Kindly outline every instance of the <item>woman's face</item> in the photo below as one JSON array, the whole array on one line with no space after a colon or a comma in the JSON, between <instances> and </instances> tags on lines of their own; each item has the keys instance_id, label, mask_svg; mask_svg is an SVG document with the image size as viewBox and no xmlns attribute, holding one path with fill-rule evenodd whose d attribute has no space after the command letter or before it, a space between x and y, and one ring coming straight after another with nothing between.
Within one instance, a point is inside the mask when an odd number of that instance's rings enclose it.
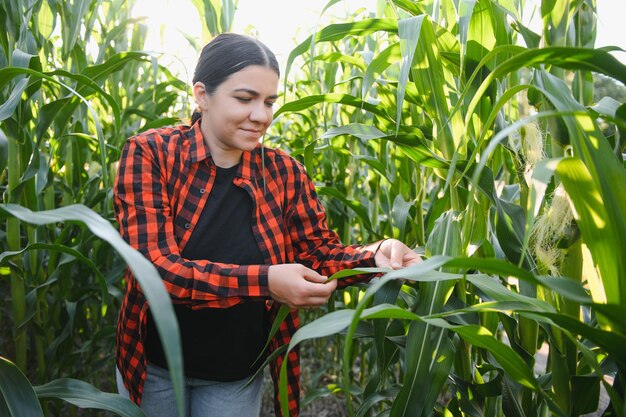
<instances>
[{"instance_id":1,"label":"woman's face","mask_svg":"<svg viewBox=\"0 0 626 417\"><path fill-rule=\"evenodd\" d=\"M202 83L194 84L194 94L197 102L202 111L201 130L212 154L214 159L220 155L236 157L234 164L238 162L242 151L249 151L255 148L259 140L271 123L273 115L272 107L277 98L278 76L271 68L254 65L245 68L231 75L210 95L205 91Z\"/></svg>"}]
</instances>

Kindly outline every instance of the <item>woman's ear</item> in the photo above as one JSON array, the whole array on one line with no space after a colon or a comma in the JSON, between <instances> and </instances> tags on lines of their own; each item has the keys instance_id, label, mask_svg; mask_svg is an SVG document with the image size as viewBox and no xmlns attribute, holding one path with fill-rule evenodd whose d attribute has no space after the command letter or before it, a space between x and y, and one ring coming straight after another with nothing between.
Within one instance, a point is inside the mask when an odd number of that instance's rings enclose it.
<instances>
[{"instance_id":1,"label":"woman's ear","mask_svg":"<svg viewBox=\"0 0 626 417\"><path fill-rule=\"evenodd\" d=\"M194 99L200 109L205 110L208 103L208 94L205 87L204 83L198 81L198 82L194 83L193 88L192 86L193 91Z\"/></svg>"}]
</instances>

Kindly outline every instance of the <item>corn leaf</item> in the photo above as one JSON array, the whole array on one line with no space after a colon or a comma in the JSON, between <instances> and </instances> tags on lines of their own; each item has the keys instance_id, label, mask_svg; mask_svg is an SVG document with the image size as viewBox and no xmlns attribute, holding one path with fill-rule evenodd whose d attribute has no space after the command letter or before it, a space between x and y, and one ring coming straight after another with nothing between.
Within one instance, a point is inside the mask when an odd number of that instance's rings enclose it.
<instances>
[{"instance_id":1,"label":"corn leaf","mask_svg":"<svg viewBox=\"0 0 626 417\"><path fill-rule=\"evenodd\" d=\"M307 109L315 105L323 103L338 103L348 105L371 113L382 117L388 120L393 121L384 109L384 108L368 103L348 94L332 93L327 94L310 96L290 102L280 107L274 114L275 119L284 112L296 112Z\"/></svg>"},{"instance_id":2,"label":"corn leaf","mask_svg":"<svg viewBox=\"0 0 626 417\"><path fill-rule=\"evenodd\" d=\"M397 33L397 21L394 19L368 19L350 23L332 24L315 33L295 47L290 53L287 61L285 73L285 83L295 58L310 50L315 43L339 40L351 35L356 36L364 36L377 31L384 31L392 33Z\"/></svg>"},{"instance_id":3,"label":"corn leaf","mask_svg":"<svg viewBox=\"0 0 626 417\"><path fill-rule=\"evenodd\" d=\"M117 394L103 392L99 390L92 385L82 381L68 378L60 378L43 385L34 387L35 392L39 398L56 398L61 399L74 405L81 408L93 408L110 411L120 416L129 417L146 417L141 409L129 399Z\"/></svg>"},{"instance_id":4,"label":"corn leaf","mask_svg":"<svg viewBox=\"0 0 626 417\"><path fill-rule=\"evenodd\" d=\"M183 409L183 394L182 387L183 375L182 354L180 346L180 333L170 298L156 269L146 258L127 244L122 238L117 230L112 227L110 223L88 208L82 205L72 205L52 210L34 212L15 204L1 204L0 213L4 217L13 216L24 222L37 225L43 225L60 222L78 222L87 226L93 234L112 245L119 254L126 262L141 286L152 309L158 331L162 342L177 400L180 416Z\"/></svg>"},{"instance_id":5,"label":"corn leaf","mask_svg":"<svg viewBox=\"0 0 626 417\"><path fill-rule=\"evenodd\" d=\"M422 15L398 21L398 33L402 59L400 67L400 72L398 80L398 85L396 111L396 129L395 134L397 135L399 131L405 92L410 70L413 62L417 46L420 36L423 21L426 16Z\"/></svg>"},{"instance_id":6,"label":"corn leaf","mask_svg":"<svg viewBox=\"0 0 626 417\"><path fill-rule=\"evenodd\" d=\"M6 135L2 129L0 129L0 172L4 171L8 164L9 150L9 141Z\"/></svg>"},{"instance_id":7,"label":"corn leaf","mask_svg":"<svg viewBox=\"0 0 626 417\"><path fill-rule=\"evenodd\" d=\"M483 327L475 325L453 325L442 319L430 319L418 316L395 305L379 305L363 311L361 318L365 319L386 318L398 318L423 321L433 326L451 330L457 333L462 337L475 345L489 350L507 373L519 383L529 388L541 390L531 370L527 367L525 363L510 347L496 339L493 334Z\"/></svg>"},{"instance_id":8,"label":"corn leaf","mask_svg":"<svg viewBox=\"0 0 626 417\"><path fill-rule=\"evenodd\" d=\"M606 207L610 202L604 200L600 191L592 179L589 171L579 159L568 158L561 161L557 168L557 172L570 196L577 221L584 239L592 254L595 266L600 271L608 303L619 304L625 299L621 294L624 290L620 282L619 261L616 257L616 249L620 248L620 240L616 234L625 232L611 228Z\"/></svg>"},{"instance_id":9,"label":"corn leaf","mask_svg":"<svg viewBox=\"0 0 626 417\"><path fill-rule=\"evenodd\" d=\"M3 357L0 357L0 391L2 394L1 402L4 402L9 413L8 417L43 417L43 412L33 388L24 374L19 369L16 365ZM0 411L3 409L0 405Z\"/></svg>"}]
</instances>

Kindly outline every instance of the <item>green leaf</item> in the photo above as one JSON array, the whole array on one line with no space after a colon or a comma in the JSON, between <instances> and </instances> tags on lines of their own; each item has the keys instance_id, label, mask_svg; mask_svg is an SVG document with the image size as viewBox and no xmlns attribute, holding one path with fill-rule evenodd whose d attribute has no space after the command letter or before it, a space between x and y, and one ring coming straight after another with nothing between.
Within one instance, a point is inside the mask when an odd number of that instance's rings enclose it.
<instances>
[{"instance_id":1,"label":"green leaf","mask_svg":"<svg viewBox=\"0 0 626 417\"><path fill-rule=\"evenodd\" d=\"M265 352L272 340L274 336L278 331L281 325L289 314L291 310L290 306L285 305L281 305L279 310L273 322L270 330L265 344L259 355L255 360L255 363L264 356Z\"/></svg>"},{"instance_id":2,"label":"green leaf","mask_svg":"<svg viewBox=\"0 0 626 417\"><path fill-rule=\"evenodd\" d=\"M303 341L332 335L338 333L347 328L351 322L354 315L354 310L345 309L331 312L301 327L293 336L289 345L289 350L291 350Z\"/></svg>"},{"instance_id":3,"label":"green leaf","mask_svg":"<svg viewBox=\"0 0 626 417\"><path fill-rule=\"evenodd\" d=\"M310 50L311 46L316 43L340 40L348 36L365 36L371 33L379 31L385 31L391 33L397 33L397 20L393 19L367 19L365 20L349 23L333 24L325 27L302 42L291 51L287 61L285 74L284 78L286 83L290 70L295 58Z\"/></svg>"},{"instance_id":4,"label":"green leaf","mask_svg":"<svg viewBox=\"0 0 626 417\"><path fill-rule=\"evenodd\" d=\"M391 214L393 221L393 227L398 228L399 232L397 236L401 240L405 240L405 233L410 210L413 206L414 202L412 201L405 201L401 194L397 194L393 201Z\"/></svg>"},{"instance_id":5,"label":"green leaf","mask_svg":"<svg viewBox=\"0 0 626 417\"><path fill-rule=\"evenodd\" d=\"M395 133L397 136L400 126L400 122L402 114L402 110L407 82L408 82L409 74L416 51L416 49L420 36L422 24L426 15L412 17L407 19L402 19L398 21L398 33L402 59L400 67L400 74L398 80L397 100L396 111L396 129Z\"/></svg>"},{"instance_id":6,"label":"green leaf","mask_svg":"<svg viewBox=\"0 0 626 417\"><path fill-rule=\"evenodd\" d=\"M626 275L626 196L622 191L626 186L626 170L624 170L623 162L614 157L613 151L599 129L592 116L587 113L582 105L575 101L563 81L541 70L535 80L539 89L559 111L575 110L579 111L572 116L564 117L563 121L567 128L574 154L582 163L572 171L570 162L560 163L567 172L574 182L593 184L593 191L582 191L591 193L595 201L603 205L602 210L606 211L606 217L598 221L592 216L588 218L593 222L586 224L592 228L599 228L607 233L605 238L612 242L612 256L605 253L594 253L591 233L588 229L586 243L590 249L595 263L601 265L600 274L607 293L611 293L611 302L618 304L626 299L626 286L621 285L618 277ZM578 202L583 211L595 211L595 207L590 207L590 203ZM577 191L566 187L571 199ZM596 256L605 259L606 263L596 260ZM557 173L561 176L561 169L557 169ZM601 242L600 247L605 247Z\"/></svg>"},{"instance_id":7,"label":"green leaf","mask_svg":"<svg viewBox=\"0 0 626 417\"><path fill-rule=\"evenodd\" d=\"M174 125L181 122L181 119L176 117L165 117L161 118L157 118L146 123L139 131L146 131L150 129Z\"/></svg>"},{"instance_id":8,"label":"green leaf","mask_svg":"<svg viewBox=\"0 0 626 417\"><path fill-rule=\"evenodd\" d=\"M320 16L322 16L326 11L328 9L334 5L335 4L340 2L342 0L329 0L327 4L324 7L320 13Z\"/></svg>"},{"instance_id":9,"label":"green leaf","mask_svg":"<svg viewBox=\"0 0 626 417\"><path fill-rule=\"evenodd\" d=\"M510 377L520 384L539 392L542 391L534 376L532 371L522 359L507 345L497 340L485 327L474 325L469 325L465 326L455 326L451 329L474 346L483 348L488 350L494 357Z\"/></svg>"},{"instance_id":10,"label":"green leaf","mask_svg":"<svg viewBox=\"0 0 626 417\"><path fill-rule=\"evenodd\" d=\"M312 61L322 61L326 63L337 62L348 64L352 65L358 68L365 69L365 64L362 58L357 56L346 55L338 52L331 52L327 53L321 54L313 57Z\"/></svg>"},{"instance_id":11,"label":"green leaf","mask_svg":"<svg viewBox=\"0 0 626 417\"><path fill-rule=\"evenodd\" d=\"M312 95L287 103L279 108L274 114L274 120L283 113L288 112L296 112L307 109L318 104L325 103L338 103L343 104L367 111L371 113L382 117L388 120L393 121L387 113L384 108L368 103L348 94L332 93L319 95Z\"/></svg>"},{"instance_id":12,"label":"green leaf","mask_svg":"<svg viewBox=\"0 0 626 417\"><path fill-rule=\"evenodd\" d=\"M0 266L2 266L12 258L34 250L40 250L57 251L68 254L84 263L91 268L99 283L102 291L102 304L108 304L109 300L109 293L116 293L117 291L114 287L110 286L106 279L98 267L93 261L76 250L70 247L64 245L40 243L33 243L21 250L17 251L7 251L0 253Z\"/></svg>"},{"instance_id":13,"label":"green leaf","mask_svg":"<svg viewBox=\"0 0 626 417\"><path fill-rule=\"evenodd\" d=\"M461 257L435 256L412 266L387 273L378 281L369 286L362 301L368 299L382 286L391 279L404 279L412 281L419 281L455 280L462 278L464 274L453 274L434 271L436 269L444 267L458 269L480 271L484 273L498 275L504 277L514 277L529 283L546 287L558 293L565 298L589 305L593 302L583 289L581 283L568 279L548 277L538 277L526 270L500 259L490 258L479 258L473 257L469 258ZM491 286L479 275L472 275L468 274L467 279L472 280L483 289L491 291L494 295L501 291L495 287Z\"/></svg>"},{"instance_id":14,"label":"green leaf","mask_svg":"<svg viewBox=\"0 0 626 417\"><path fill-rule=\"evenodd\" d=\"M470 20L473 14L473 11L477 0L461 0L458 6L459 10L459 17L458 21L459 29L459 41L461 45L461 58L463 59L465 53L467 42Z\"/></svg>"},{"instance_id":15,"label":"green leaf","mask_svg":"<svg viewBox=\"0 0 626 417\"><path fill-rule=\"evenodd\" d=\"M356 213L364 227L368 230L373 232L373 229L366 207L358 201L352 200L347 197L337 189L333 187L322 186L317 188L318 194L323 195L327 195L337 199L345 205L349 207Z\"/></svg>"},{"instance_id":16,"label":"green leaf","mask_svg":"<svg viewBox=\"0 0 626 417\"><path fill-rule=\"evenodd\" d=\"M43 417L43 412L32 386L26 377L15 364L0 356L0 390L4 401L10 413L9 417Z\"/></svg>"},{"instance_id":17,"label":"green leaf","mask_svg":"<svg viewBox=\"0 0 626 417\"><path fill-rule=\"evenodd\" d=\"M75 0L68 8L71 12L66 15L65 23L70 25L66 28L68 36L64 36L63 49L65 52L64 56L67 58L76 45L77 41L81 35L80 30L90 6L91 2L90 0Z\"/></svg>"},{"instance_id":18,"label":"green leaf","mask_svg":"<svg viewBox=\"0 0 626 417\"><path fill-rule=\"evenodd\" d=\"M37 21L37 26L41 34L44 39L49 38L52 34L54 29L55 17L56 16L51 9L47 1L42 3L41 8L39 11Z\"/></svg>"},{"instance_id":19,"label":"green leaf","mask_svg":"<svg viewBox=\"0 0 626 417\"><path fill-rule=\"evenodd\" d=\"M372 87L375 81L375 77L377 74L381 74L388 68L396 62L400 60L402 56L399 43L394 43L375 56L367 67L363 79L361 91L361 95L364 100L368 92Z\"/></svg>"},{"instance_id":20,"label":"green leaf","mask_svg":"<svg viewBox=\"0 0 626 417\"><path fill-rule=\"evenodd\" d=\"M619 265L615 260L616 252L621 242L615 233L622 233L626 231L612 229L606 207L610 202L604 200L602 196L585 165L579 159L567 158L560 162L557 168L557 172L562 181L575 209L575 217L580 228L584 240L592 254L594 263L600 272L606 298L609 303L620 304L625 298L620 295L624 290L621 283ZM602 296L594 293L594 299L601 300Z\"/></svg>"},{"instance_id":21,"label":"green leaf","mask_svg":"<svg viewBox=\"0 0 626 417\"><path fill-rule=\"evenodd\" d=\"M605 96L600 99L595 105L590 108L600 115L609 116L615 118L617 110L621 104L621 103L611 97Z\"/></svg>"},{"instance_id":22,"label":"green leaf","mask_svg":"<svg viewBox=\"0 0 626 417\"><path fill-rule=\"evenodd\" d=\"M397 6L409 13L413 15L418 15L426 13L426 11L423 4L418 3L411 0L392 0L392 3Z\"/></svg>"},{"instance_id":23,"label":"green leaf","mask_svg":"<svg viewBox=\"0 0 626 417\"><path fill-rule=\"evenodd\" d=\"M286 359L290 351L301 342L305 340L327 336L338 333L348 327L352 321L354 314L354 310L339 310L330 313L302 327L293 335L281 367L279 382L279 394L281 401L281 409L284 416L289 415L289 409L287 399L287 366L288 360Z\"/></svg>"},{"instance_id":24,"label":"green leaf","mask_svg":"<svg viewBox=\"0 0 626 417\"><path fill-rule=\"evenodd\" d=\"M326 283L335 280L353 276L363 274L382 273L386 273L392 270L389 268L363 267L365 268L351 269L347 269L341 270L330 276L325 282Z\"/></svg>"},{"instance_id":25,"label":"green leaf","mask_svg":"<svg viewBox=\"0 0 626 417\"><path fill-rule=\"evenodd\" d=\"M489 350L494 357L511 378L515 379L518 383L532 389L539 391L541 390L534 376L532 371L520 357L507 345L496 339L494 335L485 328L477 325L453 325L441 319L428 319L404 310L397 306L391 305L381 305L364 310L360 318L401 318L413 320L420 320L433 326L452 330L458 334L463 338L475 346L481 347Z\"/></svg>"},{"instance_id":26,"label":"green leaf","mask_svg":"<svg viewBox=\"0 0 626 417\"><path fill-rule=\"evenodd\" d=\"M221 0L220 19L221 32L230 32L232 29L234 18L237 8L238 0ZM214 1L220 1L216 0Z\"/></svg>"},{"instance_id":27,"label":"green leaf","mask_svg":"<svg viewBox=\"0 0 626 417\"><path fill-rule=\"evenodd\" d=\"M9 151L9 141L6 135L2 129L0 129L0 175L8 165Z\"/></svg>"},{"instance_id":28,"label":"green leaf","mask_svg":"<svg viewBox=\"0 0 626 417\"><path fill-rule=\"evenodd\" d=\"M515 277L535 285L540 285L550 289L558 293L565 298L585 304L589 304L591 300L580 283L569 279L536 276L527 270L520 268L500 259L462 258L450 259L445 265L452 267L461 267L465 269L479 270L485 273L496 274L505 277Z\"/></svg>"},{"instance_id":29,"label":"green leaf","mask_svg":"<svg viewBox=\"0 0 626 417\"><path fill-rule=\"evenodd\" d=\"M532 312L528 312L524 315L537 321L549 320L560 327L574 334L579 335L584 337L607 352L620 367L626 368L626 336L615 332L603 330L597 327L593 327L582 322L577 319L567 315L557 313L543 312L539 314Z\"/></svg>"},{"instance_id":30,"label":"green leaf","mask_svg":"<svg viewBox=\"0 0 626 417\"><path fill-rule=\"evenodd\" d=\"M433 168L449 168L450 164L432 151L430 148L423 143L418 135L401 134L396 136L392 135L381 138L383 140L392 142L399 146L403 153L418 164Z\"/></svg>"},{"instance_id":31,"label":"green leaf","mask_svg":"<svg viewBox=\"0 0 626 417\"><path fill-rule=\"evenodd\" d=\"M351 135L363 140L368 140L380 138L385 136L385 134L373 126L359 123L352 123L330 129L320 136L320 138L331 138L342 135Z\"/></svg>"},{"instance_id":32,"label":"green leaf","mask_svg":"<svg viewBox=\"0 0 626 417\"><path fill-rule=\"evenodd\" d=\"M499 47L481 61L482 66L493 55L518 51L515 55L507 59L495 68L483 81L466 110L467 117L471 116L482 96L491 83L509 73L525 67L532 67L547 64L565 69L578 70L585 70L603 74L620 81L626 84L626 66L606 51L598 49L567 47L552 47L533 49L526 49L515 47ZM471 78L476 75L480 68L480 64ZM467 93L468 87L463 92L462 98Z\"/></svg>"},{"instance_id":33,"label":"green leaf","mask_svg":"<svg viewBox=\"0 0 626 417\"><path fill-rule=\"evenodd\" d=\"M505 416L510 417L526 417L526 416L517 398L516 397L516 393L511 390L510 384L507 380L507 377L502 380L503 387L502 402L502 408Z\"/></svg>"},{"instance_id":34,"label":"green leaf","mask_svg":"<svg viewBox=\"0 0 626 417\"><path fill-rule=\"evenodd\" d=\"M18 104L20 103L22 95L28 86L29 78L24 78L19 80L16 85L11 92L10 96L5 102L0 105L0 122L10 117L14 112Z\"/></svg>"},{"instance_id":35,"label":"green leaf","mask_svg":"<svg viewBox=\"0 0 626 417\"><path fill-rule=\"evenodd\" d=\"M571 410L572 414L579 415L593 413L597 410L600 396L600 382L598 376L575 375L571 377L571 384L572 388L571 399L572 399Z\"/></svg>"},{"instance_id":36,"label":"green leaf","mask_svg":"<svg viewBox=\"0 0 626 417\"><path fill-rule=\"evenodd\" d=\"M570 0L552 0L541 3L541 13L544 25L544 37L545 42L550 45L565 45L569 25L572 21L574 11L570 4Z\"/></svg>"},{"instance_id":37,"label":"green leaf","mask_svg":"<svg viewBox=\"0 0 626 417\"><path fill-rule=\"evenodd\" d=\"M403 385L391 408L390 417L396 417L428 414L436 402L436 396L428 395L430 389L428 385L435 383L435 371L445 364L445 373L448 374L451 363L453 350L449 346L447 333L440 328L432 326L428 321L417 320L410 324L406 339L405 354L406 365ZM435 226L428 239L426 247L426 255L433 254L458 255L462 252L459 220L456 211L445 211L436 221ZM416 303L415 311L418 315L427 316L441 311L454 284L453 280L445 279L438 279L431 281L421 281L430 275L442 277L452 277L456 275L443 272L443 267L439 270L421 274L417 279L424 283L420 287L419 297ZM437 379L439 384L432 387L435 392L439 392L445 380ZM440 358L442 364L437 364L434 358Z\"/></svg>"},{"instance_id":38,"label":"green leaf","mask_svg":"<svg viewBox=\"0 0 626 417\"><path fill-rule=\"evenodd\" d=\"M123 52L119 52L113 55L104 62L100 64L92 65L84 69L83 75L97 82L107 79L110 75L127 67L131 61L146 62L152 59L154 55L145 51L125 51Z\"/></svg>"},{"instance_id":39,"label":"green leaf","mask_svg":"<svg viewBox=\"0 0 626 417\"><path fill-rule=\"evenodd\" d=\"M561 158L555 158L539 161L534 168L529 186L529 195L526 210L526 218L522 253L522 257L526 253L530 239L530 232L542 205L548 185Z\"/></svg>"},{"instance_id":40,"label":"green leaf","mask_svg":"<svg viewBox=\"0 0 626 417\"><path fill-rule=\"evenodd\" d=\"M42 225L61 222L78 222L87 226L92 233L110 244L127 263L141 287L150 305L164 350L179 408L179 414L183 414L183 370L179 328L169 296L158 272L152 263L147 260L142 254L127 244L122 238L117 230L108 222L93 211L82 205L72 205L52 210L33 212L26 208L15 204L0 204L0 213L2 217L13 216L28 224Z\"/></svg>"},{"instance_id":41,"label":"green leaf","mask_svg":"<svg viewBox=\"0 0 626 417\"><path fill-rule=\"evenodd\" d=\"M92 385L82 381L66 378L61 378L40 386L34 387L35 392L39 398L56 398L61 399L74 405L81 408L92 408L109 411L124 417L146 417L141 409L129 399L117 394L103 392L99 390Z\"/></svg>"},{"instance_id":42,"label":"green leaf","mask_svg":"<svg viewBox=\"0 0 626 417\"><path fill-rule=\"evenodd\" d=\"M371 395L364 400L357 411L356 417L361 417L365 416L368 411L376 405L384 401L388 401L396 397L398 392L399 392L398 388L393 387L388 389L381 392L376 392Z\"/></svg>"},{"instance_id":43,"label":"green leaf","mask_svg":"<svg viewBox=\"0 0 626 417\"><path fill-rule=\"evenodd\" d=\"M83 102L88 108L93 117L98 135L99 142L102 152L100 152L101 159L100 162L102 166L107 166L106 155L106 144L103 131L101 125L98 115L91 103L76 90L68 85L63 83L52 77L52 75L59 75L76 80L99 92L107 101L111 106L113 112L118 125L120 118L120 111L117 102L107 93L91 80L83 75L73 74L62 70L58 70L48 73L44 73L28 69L12 68L8 68L0 69L0 89L2 86L2 81L21 74L26 74L36 78L41 78L59 85L69 90ZM110 187L108 170L102 170L102 176L105 186Z\"/></svg>"},{"instance_id":44,"label":"green leaf","mask_svg":"<svg viewBox=\"0 0 626 417\"><path fill-rule=\"evenodd\" d=\"M456 93L451 87L447 77L449 73L444 66L438 45L438 38L435 25L430 19L426 19L422 24L420 36L415 54L421 59L414 60L411 71L411 78L417 90L421 95L425 110L433 117L437 127L437 135L434 139L434 146L445 159L453 159L454 153L458 153L462 156L466 155L465 144L461 140L465 132L465 125L460 114L451 112L450 108Z\"/></svg>"},{"instance_id":45,"label":"green leaf","mask_svg":"<svg viewBox=\"0 0 626 417\"><path fill-rule=\"evenodd\" d=\"M523 305L532 305L540 311L554 311L554 307L550 304L542 300L535 298L526 296L512 291L503 285L496 279L480 274L466 274L466 280L477 288L489 299L501 302L519 302Z\"/></svg>"},{"instance_id":46,"label":"green leaf","mask_svg":"<svg viewBox=\"0 0 626 417\"><path fill-rule=\"evenodd\" d=\"M622 138L626 137L626 103L622 103L617 109L615 114L616 118L622 122L618 124L618 130Z\"/></svg>"}]
</instances>

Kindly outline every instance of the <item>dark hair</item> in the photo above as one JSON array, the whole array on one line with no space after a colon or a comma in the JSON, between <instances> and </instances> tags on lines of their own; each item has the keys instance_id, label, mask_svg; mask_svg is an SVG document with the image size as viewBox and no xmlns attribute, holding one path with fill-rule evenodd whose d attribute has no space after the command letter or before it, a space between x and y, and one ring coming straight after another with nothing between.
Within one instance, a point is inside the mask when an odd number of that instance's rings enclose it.
<instances>
[{"instance_id":1,"label":"dark hair","mask_svg":"<svg viewBox=\"0 0 626 417\"><path fill-rule=\"evenodd\" d=\"M195 69L193 80L193 84L199 81L203 83L208 94L213 94L219 85L231 75L251 65L259 65L272 69L280 77L279 65L274 54L268 47L258 40L248 36L231 33L222 33L209 42L202 50ZM200 117L200 113L195 110L191 121L193 125Z\"/></svg>"}]
</instances>

